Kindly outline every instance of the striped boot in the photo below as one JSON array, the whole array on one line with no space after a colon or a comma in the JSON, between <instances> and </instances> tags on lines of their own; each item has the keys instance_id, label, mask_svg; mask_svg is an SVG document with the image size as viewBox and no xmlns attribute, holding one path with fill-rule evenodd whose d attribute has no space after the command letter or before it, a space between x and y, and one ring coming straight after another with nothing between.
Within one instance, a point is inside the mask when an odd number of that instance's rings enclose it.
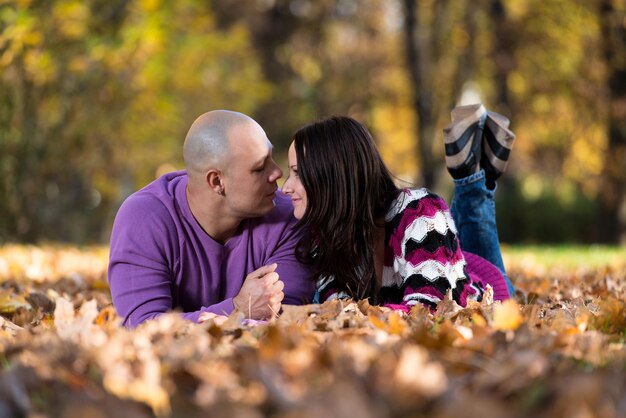
<instances>
[{"instance_id":1,"label":"striped boot","mask_svg":"<svg viewBox=\"0 0 626 418\"><path fill-rule=\"evenodd\" d=\"M488 112L483 136L482 155L480 165L485 171L487 188L492 189L495 187L495 182L502 174L506 169L511 150L515 139L515 134L508 129L510 121L504 116L494 112Z\"/></svg>"},{"instance_id":2,"label":"striped boot","mask_svg":"<svg viewBox=\"0 0 626 418\"><path fill-rule=\"evenodd\" d=\"M454 179L459 179L467 177L479 171L481 163L483 142L483 131L487 117L487 112L482 104L473 104L475 105L460 106L453 109L451 113L451 123L444 130L445 155L446 165L449 172Z\"/></svg>"}]
</instances>

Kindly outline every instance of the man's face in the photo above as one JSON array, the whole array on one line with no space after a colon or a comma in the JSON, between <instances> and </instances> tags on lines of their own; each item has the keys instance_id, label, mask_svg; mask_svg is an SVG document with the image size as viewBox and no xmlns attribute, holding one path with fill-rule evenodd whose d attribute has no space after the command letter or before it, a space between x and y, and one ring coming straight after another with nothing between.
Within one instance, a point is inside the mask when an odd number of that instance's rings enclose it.
<instances>
[{"instance_id":1,"label":"man's face","mask_svg":"<svg viewBox=\"0 0 626 418\"><path fill-rule=\"evenodd\" d=\"M230 153L226 167L224 167L223 178L227 203L233 214L242 218L251 218L265 215L273 209L275 193L278 187L276 181L282 176L282 172L272 157L272 146L263 129L254 120L235 125L229 132L230 146Z\"/></svg>"}]
</instances>

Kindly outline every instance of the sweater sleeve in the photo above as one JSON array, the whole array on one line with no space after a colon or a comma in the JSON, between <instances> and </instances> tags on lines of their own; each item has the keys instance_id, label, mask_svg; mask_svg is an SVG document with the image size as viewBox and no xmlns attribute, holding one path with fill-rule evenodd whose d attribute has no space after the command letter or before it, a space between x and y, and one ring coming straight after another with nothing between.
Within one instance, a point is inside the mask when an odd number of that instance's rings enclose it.
<instances>
[{"instance_id":1,"label":"sweater sleeve","mask_svg":"<svg viewBox=\"0 0 626 418\"><path fill-rule=\"evenodd\" d=\"M125 326L135 326L144 321L172 309L172 279L173 249L172 242L176 234L169 229L167 220L168 214L166 209L155 199L149 196L132 195L121 206L116 216L111 235L108 279L113 303L118 313L124 320Z\"/></svg>"},{"instance_id":2,"label":"sweater sleeve","mask_svg":"<svg viewBox=\"0 0 626 418\"><path fill-rule=\"evenodd\" d=\"M317 281L316 289L319 295L319 301L324 302L329 301L335 299L351 299L351 296L346 292L341 290L334 277L324 277Z\"/></svg>"},{"instance_id":3,"label":"sweater sleeve","mask_svg":"<svg viewBox=\"0 0 626 418\"><path fill-rule=\"evenodd\" d=\"M285 296L282 304L295 305L299 305L311 303L315 290L314 282L311 277L311 273L308 267L299 262L296 257L296 250L298 243L304 232L290 212L289 218L273 250L263 264L268 264L277 263L276 271L283 282L285 286L283 292Z\"/></svg>"},{"instance_id":4,"label":"sweater sleeve","mask_svg":"<svg viewBox=\"0 0 626 418\"><path fill-rule=\"evenodd\" d=\"M413 304L422 303L434 310L436 306L445 296L448 290L452 288L452 296L460 305L465 306L467 297L475 292L470 283L465 267L466 263L457 236L457 230L447 205L443 199L433 194L421 192L410 193L402 209L392 219L392 232L388 244L393 257L389 262L393 266L389 279L383 278L384 293L393 296L384 302L387 307L408 312Z\"/></svg>"},{"instance_id":5,"label":"sweater sleeve","mask_svg":"<svg viewBox=\"0 0 626 418\"><path fill-rule=\"evenodd\" d=\"M145 321L156 317L175 308L173 292L176 285L174 272L179 262L179 249L178 236L170 215L167 210L158 199L148 195L133 195L126 200L119 210L114 222L111 236L108 278L113 303L125 326L134 327ZM197 311L183 313L182 317L196 322L201 312L213 312L217 314L230 314L233 310L232 297L216 304L204 307Z\"/></svg>"}]
</instances>

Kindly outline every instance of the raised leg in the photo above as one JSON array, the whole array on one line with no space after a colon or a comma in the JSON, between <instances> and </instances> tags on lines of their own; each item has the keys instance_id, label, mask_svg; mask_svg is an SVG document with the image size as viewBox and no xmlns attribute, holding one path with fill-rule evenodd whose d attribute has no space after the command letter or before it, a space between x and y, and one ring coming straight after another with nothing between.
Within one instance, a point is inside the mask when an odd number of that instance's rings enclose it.
<instances>
[{"instance_id":1,"label":"raised leg","mask_svg":"<svg viewBox=\"0 0 626 418\"><path fill-rule=\"evenodd\" d=\"M479 255L489 261L501 270L505 278L510 295L514 295L515 289L506 274L502 258L496 222L496 211L494 197L494 191L486 187L485 172L481 169L480 171L467 177L459 179L453 179L455 186L455 192L451 207L451 211L458 230L460 243L463 250Z\"/></svg>"}]
</instances>

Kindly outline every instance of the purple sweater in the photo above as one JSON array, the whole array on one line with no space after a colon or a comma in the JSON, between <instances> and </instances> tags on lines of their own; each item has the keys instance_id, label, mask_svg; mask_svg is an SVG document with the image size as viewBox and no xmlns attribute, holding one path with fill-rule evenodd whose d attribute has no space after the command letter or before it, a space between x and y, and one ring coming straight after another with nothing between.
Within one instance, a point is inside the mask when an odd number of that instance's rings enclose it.
<instances>
[{"instance_id":1,"label":"purple sweater","mask_svg":"<svg viewBox=\"0 0 626 418\"><path fill-rule=\"evenodd\" d=\"M237 233L223 245L215 241L204 232L191 213L186 197L187 174L184 170L166 174L127 198L118 211L113 227L110 246L109 281L113 303L119 315L124 318L124 325L133 326L173 309L182 310L184 317L195 322L202 311L228 315L234 310L233 299L239 292L247 274L264 265L278 263L276 271L284 283L285 304L309 303L314 293L314 284L310 279L310 272L295 259L294 250L302 232L295 227L292 205L287 197L278 191L274 210L266 216L242 221Z\"/></svg>"}]
</instances>

